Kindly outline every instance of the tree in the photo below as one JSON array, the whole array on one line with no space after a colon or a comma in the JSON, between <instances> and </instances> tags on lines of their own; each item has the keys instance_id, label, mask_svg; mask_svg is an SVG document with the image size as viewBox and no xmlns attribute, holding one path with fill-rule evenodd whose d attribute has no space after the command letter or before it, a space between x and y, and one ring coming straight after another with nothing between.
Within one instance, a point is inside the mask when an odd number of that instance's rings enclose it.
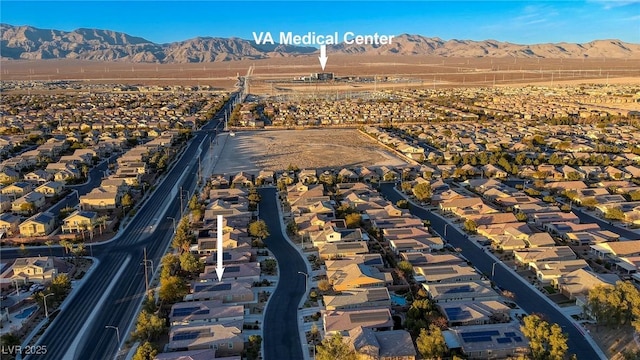
<instances>
[{"instance_id":1,"label":"tree","mask_svg":"<svg viewBox=\"0 0 640 360\"><path fill-rule=\"evenodd\" d=\"M175 275L171 275L160 279L159 298L163 301L170 303L174 303L181 300L187 293L187 287L185 283L182 279Z\"/></svg>"},{"instance_id":2,"label":"tree","mask_svg":"<svg viewBox=\"0 0 640 360\"><path fill-rule=\"evenodd\" d=\"M401 184L401 190L405 193L409 193L412 189L412 187L411 182L405 181L404 180Z\"/></svg>"},{"instance_id":3,"label":"tree","mask_svg":"<svg viewBox=\"0 0 640 360\"><path fill-rule=\"evenodd\" d=\"M636 190L629 193L629 197L631 201L640 201L640 190Z\"/></svg>"},{"instance_id":4,"label":"tree","mask_svg":"<svg viewBox=\"0 0 640 360\"><path fill-rule=\"evenodd\" d=\"M521 212L517 212L515 216L518 221L522 222L526 222L528 220L528 216L525 213Z\"/></svg>"},{"instance_id":5,"label":"tree","mask_svg":"<svg viewBox=\"0 0 640 360\"><path fill-rule=\"evenodd\" d=\"M121 201L121 206L126 209L132 206L133 206L133 199L131 195L132 194L126 193L122 196Z\"/></svg>"},{"instance_id":6,"label":"tree","mask_svg":"<svg viewBox=\"0 0 640 360\"><path fill-rule=\"evenodd\" d=\"M551 203L555 202L555 198L554 197L550 195L547 195L543 197L543 201L549 203Z\"/></svg>"},{"instance_id":7,"label":"tree","mask_svg":"<svg viewBox=\"0 0 640 360\"><path fill-rule=\"evenodd\" d=\"M54 293L54 297L58 300L62 300L71 290L71 282L67 274L58 274L52 281L50 288L51 292Z\"/></svg>"},{"instance_id":8,"label":"tree","mask_svg":"<svg viewBox=\"0 0 640 360\"><path fill-rule=\"evenodd\" d=\"M407 200L403 199L396 201L396 206L401 209L407 209L409 208L409 204Z\"/></svg>"},{"instance_id":9,"label":"tree","mask_svg":"<svg viewBox=\"0 0 640 360\"><path fill-rule=\"evenodd\" d=\"M263 240L270 235L268 229L268 228L264 220L256 220L258 221L251 222L249 225L248 231L251 236Z\"/></svg>"},{"instance_id":10,"label":"tree","mask_svg":"<svg viewBox=\"0 0 640 360\"><path fill-rule=\"evenodd\" d=\"M138 317L135 330L132 335L136 339L142 341L151 341L155 339L163 332L164 328L164 320L157 315L149 313L143 310Z\"/></svg>"},{"instance_id":11,"label":"tree","mask_svg":"<svg viewBox=\"0 0 640 360\"><path fill-rule=\"evenodd\" d=\"M356 228L360 227L361 223L361 215L358 213L350 213L345 216L345 221L347 228Z\"/></svg>"},{"instance_id":12,"label":"tree","mask_svg":"<svg viewBox=\"0 0 640 360\"><path fill-rule=\"evenodd\" d=\"M340 333L336 333L329 338L325 338L317 347L316 358L318 360L357 360L357 356L354 350L350 348L348 344L344 341L342 336Z\"/></svg>"},{"instance_id":13,"label":"tree","mask_svg":"<svg viewBox=\"0 0 640 360\"><path fill-rule=\"evenodd\" d=\"M432 192L431 187L429 183L418 183L413 189L413 193L416 197L416 199L422 202L427 200L431 198Z\"/></svg>"},{"instance_id":14,"label":"tree","mask_svg":"<svg viewBox=\"0 0 640 360\"><path fill-rule=\"evenodd\" d=\"M592 209L597 205L598 205L598 201L594 198L592 197L588 197L590 198L586 198L581 201L581 204L591 210Z\"/></svg>"},{"instance_id":15,"label":"tree","mask_svg":"<svg viewBox=\"0 0 640 360\"><path fill-rule=\"evenodd\" d=\"M401 261L397 264L398 269L402 271L404 274L406 278L407 278L413 274L413 267L411 263L405 260Z\"/></svg>"},{"instance_id":16,"label":"tree","mask_svg":"<svg viewBox=\"0 0 640 360\"><path fill-rule=\"evenodd\" d=\"M625 219L625 214L620 207L614 207L612 208L608 208L605 214L605 219L617 220L621 221Z\"/></svg>"},{"instance_id":17,"label":"tree","mask_svg":"<svg viewBox=\"0 0 640 360\"><path fill-rule=\"evenodd\" d=\"M524 317L521 331L529 341L533 359L539 359L562 360L568 348L567 343L567 335L563 333L561 327L556 324L551 325L547 322L543 320L537 315L534 314Z\"/></svg>"},{"instance_id":18,"label":"tree","mask_svg":"<svg viewBox=\"0 0 640 360\"><path fill-rule=\"evenodd\" d=\"M428 359L440 359L446 353L446 345L441 329L432 324L428 329L422 328L418 337L416 340L416 344L419 351L423 358Z\"/></svg>"},{"instance_id":19,"label":"tree","mask_svg":"<svg viewBox=\"0 0 640 360\"><path fill-rule=\"evenodd\" d=\"M179 252L189 252L191 244L194 238L190 228L189 221L187 217L183 217L180 221L175 234L172 244L173 248L181 251Z\"/></svg>"},{"instance_id":20,"label":"tree","mask_svg":"<svg viewBox=\"0 0 640 360\"><path fill-rule=\"evenodd\" d=\"M162 267L161 274L161 278L165 278L176 274L179 269L181 268L180 264L180 260L178 255L169 253L163 257L161 261Z\"/></svg>"},{"instance_id":21,"label":"tree","mask_svg":"<svg viewBox=\"0 0 640 360\"><path fill-rule=\"evenodd\" d=\"M477 230L477 225L475 221L470 219L469 219L465 221L463 225L464 230L470 233L475 233Z\"/></svg>"},{"instance_id":22,"label":"tree","mask_svg":"<svg viewBox=\"0 0 640 360\"><path fill-rule=\"evenodd\" d=\"M321 291L325 292L330 290L331 289L331 285L329 281L327 279L323 279L318 282L318 289Z\"/></svg>"},{"instance_id":23,"label":"tree","mask_svg":"<svg viewBox=\"0 0 640 360\"><path fill-rule=\"evenodd\" d=\"M150 342L146 341L140 345L137 349L136 352L133 357L133 360L152 360L157 356L158 352L153 346Z\"/></svg>"},{"instance_id":24,"label":"tree","mask_svg":"<svg viewBox=\"0 0 640 360\"><path fill-rule=\"evenodd\" d=\"M190 273L195 274L201 273L204 269L204 263L197 258L196 258L194 254L190 252L183 252L179 258L180 262L180 266L182 270Z\"/></svg>"}]
</instances>

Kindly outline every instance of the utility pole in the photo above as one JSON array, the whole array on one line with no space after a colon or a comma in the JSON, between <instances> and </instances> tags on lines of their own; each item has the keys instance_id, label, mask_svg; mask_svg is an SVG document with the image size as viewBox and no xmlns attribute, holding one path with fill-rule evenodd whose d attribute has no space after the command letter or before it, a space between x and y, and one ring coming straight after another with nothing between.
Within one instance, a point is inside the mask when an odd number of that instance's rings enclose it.
<instances>
[{"instance_id":1,"label":"utility pole","mask_svg":"<svg viewBox=\"0 0 640 360\"><path fill-rule=\"evenodd\" d=\"M148 277L147 260L146 246L144 249L144 265L145 275L146 291L147 295L149 292L149 281Z\"/></svg>"}]
</instances>

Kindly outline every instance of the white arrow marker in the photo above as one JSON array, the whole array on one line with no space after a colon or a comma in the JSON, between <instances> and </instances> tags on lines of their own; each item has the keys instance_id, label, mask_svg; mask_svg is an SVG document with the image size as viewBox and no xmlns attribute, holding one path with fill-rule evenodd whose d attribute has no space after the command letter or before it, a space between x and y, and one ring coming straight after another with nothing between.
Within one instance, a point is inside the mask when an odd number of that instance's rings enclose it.
<instances>
[{"instance_id":1,"label":"white arrow marker","mask_svg":"<svg viewBox=\"0 0 640 360\"><path fill-rule=\"evenodd\" d=\"M321 52L319 59L323 72L324 71L328 58L326 55L326 45L321 45L320 50L320 54Z\"/></svg>"},{"instance_id":2,"label":"white arrow marker","mask_svg":"<svg viewBox=\"0 0 640 360\"><path fill-rule=\"evenodd\" d=\"M224 273L223 260L223 215L217 215L217 256L216 273L220 282Z\"/></svg>"}]
</instances>

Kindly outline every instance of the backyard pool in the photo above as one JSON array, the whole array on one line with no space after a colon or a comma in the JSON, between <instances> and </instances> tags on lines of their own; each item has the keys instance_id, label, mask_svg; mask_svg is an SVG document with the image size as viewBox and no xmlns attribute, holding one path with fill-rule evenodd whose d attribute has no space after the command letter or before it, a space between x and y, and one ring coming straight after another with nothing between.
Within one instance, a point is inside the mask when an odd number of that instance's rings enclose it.
<instances>
[{"instance_id":1,"label":"backyard pool","mask_svg":"<svg viewBox=\"0 0 640 360\"><path fill-rule=\"evenodd\" d=\"M404 296L399 295L394 293L390 293L390 297L393 304L401 306L405 306L407 303L407 301Z\"/></svg>"},{"instance_id":2,"label":"backyard pool","mask_svg":"<svg viewBox=\"0 0 640 360\"><path fill-rule=\"evenodd\" d=\"M20 314L15 315L16 318L19 319L23 319L28 318L31 314L37 310L37 305L35 305L28 308L23 309Z\"/></svg>"}]
</instances>

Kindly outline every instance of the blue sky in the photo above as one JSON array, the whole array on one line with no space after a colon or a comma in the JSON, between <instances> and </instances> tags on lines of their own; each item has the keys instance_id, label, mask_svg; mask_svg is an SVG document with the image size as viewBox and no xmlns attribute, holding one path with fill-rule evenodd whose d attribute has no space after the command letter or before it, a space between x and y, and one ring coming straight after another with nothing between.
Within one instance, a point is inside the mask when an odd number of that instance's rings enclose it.
<instances>
[{"instance_id":1,"label":"blue sky","mask_svg":"<svg viewBox=\"0 0 640 360\"><path fill-rule=\"evenodd\" d=\"M252 32L271 31L274 35L282 30L303 34L312 30L319 34L350 31L362 34L417 34L445 39L496 40L524 44L547 42L586 42L597 39L619 39L627 42L640 43L640 0L536 1L411 1L407 2L365 1L346 2L338 1L180 1L57 1L1 0L0 5L0 22L16 25L26 25L70 31L81 27L107 29L124 32L159 43L178 41L200 36L237 37L251 40Z\"/></svg>"}]
</instances>

